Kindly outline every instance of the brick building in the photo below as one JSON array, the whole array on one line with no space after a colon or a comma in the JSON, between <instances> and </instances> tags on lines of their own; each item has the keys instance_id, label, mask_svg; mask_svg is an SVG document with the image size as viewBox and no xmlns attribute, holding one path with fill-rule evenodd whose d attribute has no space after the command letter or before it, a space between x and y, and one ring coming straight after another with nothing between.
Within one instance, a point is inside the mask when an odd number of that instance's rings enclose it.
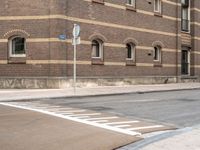
<instances>
[{"instance_id":1,"label":"brick building","mask_svg":"<svg viewBox=\"0 0 200 150\"><path fill-rule=\"evenodd\" d=\"M200 15L200 0L37 0L33 1L29 0L1 0L0 11L0 71L0 87L27 87L31 88L56 87L70 86L73 73L73 47L71 43L73 24L75 23L81 25L81 45L78 46L77 53L77 69L78 81L82 83L110 84L131 83L161 83L181 81L186 79L191 80L197 80L200 74L200 52L198 48L200 43L200 22L198 22ZM63 41L57 38L62 34L67 34L67 39Z\"/></svg>"}]
</instances>

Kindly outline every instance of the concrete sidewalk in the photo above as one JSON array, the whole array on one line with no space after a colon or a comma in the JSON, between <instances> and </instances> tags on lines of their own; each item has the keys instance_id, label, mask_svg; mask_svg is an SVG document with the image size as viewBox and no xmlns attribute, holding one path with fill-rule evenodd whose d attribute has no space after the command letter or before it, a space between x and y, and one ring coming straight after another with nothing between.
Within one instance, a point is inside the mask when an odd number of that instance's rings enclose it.
<instances>
[{"instance_id":1,"label":"concrete sidewalk","mask_svg":"<svg viewBox=\"0 0 200 150\"><path fill-rule=\"evenodd\" d=\"M177 135L173 136L173 137L162 140L158 142L152 144L141 149L139 150L199 150L200 148L200 128L196 128L198 129L193 129L192 131L188 131L184 133Z\"/></svg>"},{"instance_id":2,"label":"concrete sidewalk","mask_svg":"<svg viewBox=\"0 0 200 150\"><path fill-rule=\"evenodd\" d=\"M6 90L4 89L0 90L0 101L17 100L31 99L46 98L50 98L69 97L73 97L92 96L113 95L117 95L131 93L138 93L155 92L166 91L181 90L185 90L200 89L200 83L179 83L175 84L167 84L147 85L141 85L121 86L110 86L102 87L104 86L99 87L89 88L77 88L77 91L75 95L74 92L73 88L61 89L10 89Z\"/></svg>"},{"instance_id":3,"label":"concrete sidewalk","mask_svg":"<svg viewBox=\"0 0 200 150\"><path fill-rule=\"evenodd\" d=\"M173 131L168 133L160 134L162 135L157 135L148 139L143 140L132 144L119 149L117 150L199 150L200 148L200 127L190 127L192 128L179 129L181 130Z\"/></svg>"}]
</instances>

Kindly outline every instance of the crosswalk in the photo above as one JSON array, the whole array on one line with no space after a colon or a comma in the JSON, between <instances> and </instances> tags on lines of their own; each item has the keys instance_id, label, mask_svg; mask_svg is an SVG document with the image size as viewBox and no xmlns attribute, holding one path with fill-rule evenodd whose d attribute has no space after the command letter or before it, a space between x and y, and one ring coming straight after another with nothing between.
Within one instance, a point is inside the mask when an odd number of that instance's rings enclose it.
<instances>
[{"instance_id":1,"label":"crosswalk","mask_svg":"<svg viewBox=\"0 0 200 150\"><path fill-rule=\"evenodd\" d=\"M93 126L109 130L116 132L134 136L140 136L145 133L148 133L158 131L169 130L173 128L173 127L160 124L151 123L139 120L132 120L125 118L108 114L96 112L90 110L75 108L56 105L43 103L41 102L35 101L32 101L28 102L10 102L0 103L0 105L8 106L22 109L34 111L50 115L77 122L82 123Z\"/></svg>"}]
</instances>

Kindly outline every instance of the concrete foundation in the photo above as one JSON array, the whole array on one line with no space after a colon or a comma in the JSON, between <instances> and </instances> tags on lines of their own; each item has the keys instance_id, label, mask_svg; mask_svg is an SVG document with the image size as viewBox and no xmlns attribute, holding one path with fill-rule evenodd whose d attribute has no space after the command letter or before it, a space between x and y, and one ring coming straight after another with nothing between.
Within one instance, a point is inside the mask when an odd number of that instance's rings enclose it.
<instances>
[{"instance_id":1,"label":"concrete foundation","mask_svg":"<svg viewBox=\"0 0 200 150\"><path fill-rule=\"evenodd\" d=\"M169 77L163 77L159 76L161 77L127 77L113 78L109 77L103 78L80 78L80 76L77 80L77 86L80 87L87 87L106 86L121 86L125 85L146 84L163 84L181 82L199 82L199 78L197 77ZM42 89L47 88L51 89L56 88L63 88L72 87L73 85L73 80L72 78L54 77L44 77L38 78L32 77L34 78L26 77L28 78L22 77L8 77L1 77L0 80L0 88L3 89Z\"/></svg>"}]
</instances>

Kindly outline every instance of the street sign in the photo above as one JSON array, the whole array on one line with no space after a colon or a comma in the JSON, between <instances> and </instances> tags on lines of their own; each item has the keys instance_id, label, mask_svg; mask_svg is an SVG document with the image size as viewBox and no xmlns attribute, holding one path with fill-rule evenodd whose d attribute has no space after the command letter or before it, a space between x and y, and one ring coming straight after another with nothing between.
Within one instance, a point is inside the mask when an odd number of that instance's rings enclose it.
<instances>
[{"instance_id":1,"label":"street sign","mask_svg":"<svg viewBox=\"0 0 200 150\"><path fill-rule=\"evenodd\" d=\"M74 24L73 33L74 38L76 38L80 36L80 26L76 24Z\"/></svg>"},{"instance_id":2,"label":"street sign","mask_svg":"<svg viewBox=\"0 0 200 150\"><path fill-rule=\"evenodd\" d=\"M77 45L81 44L81 42L80 37L76 38L73 38L72 41L72 45Z\"/></svg>"},{"instance_id":3,"label":"street sign","mask_svg":"<svg viewBox=\"0 0 200 150\"><path fill-rule=\"evenodd\" d=\"M62 40L66 40L67 38L68 37L64 34L60 34L62 35L59 35L59 39Z\"/></svg>"}]
</instances>

